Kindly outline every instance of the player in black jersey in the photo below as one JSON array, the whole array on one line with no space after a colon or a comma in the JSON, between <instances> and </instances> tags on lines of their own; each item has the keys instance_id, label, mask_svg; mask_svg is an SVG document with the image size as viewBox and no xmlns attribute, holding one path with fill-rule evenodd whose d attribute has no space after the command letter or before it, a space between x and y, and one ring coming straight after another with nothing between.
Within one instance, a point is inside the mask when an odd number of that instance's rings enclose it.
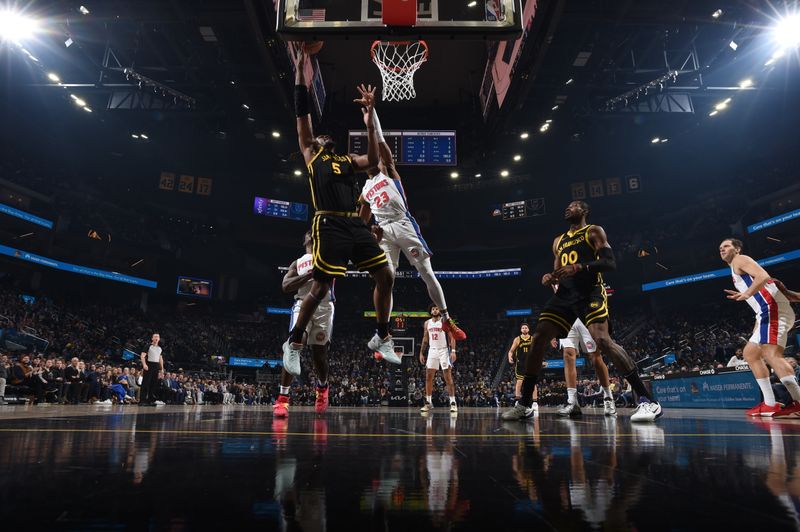
<instances>
[{"instance_id":1,"label":"player in black jersey","mask_svg":"<svg viewBox=\"0 0 800 532\"><path fill-rule=\"evenodd\" d=\"M532 339L528 323L522 323L520 327L520 335L514 338L512 345L508 352L508 362L513 365L514 369L515 383L515 400L520 401L522 384L524 377L524 372L526 364L526 360L531 350ZM538 406L536 402L537 398L537 390L535 387L532 396L533 401L532 405L535 410Z\"/></svg>"},{"instance_id":2,"label":"player in black jersey","mask_svg":"<svg viewBox=\"0 0 800 532\"><path fill-rule=\"evenodd\" d=\"M305 71L307 57L302 46L298 46L293 57L295 62L295 104L299 145L308 169L312 201L315 212L312 223L313 243L313 282L309 294L304 298L297 320L289 338L283 345L284 363L293 362L297 365L302 347L303 334L319 303L329 291L334 278L345 276L349 260L361 271L369 271L376 284L373 297L377 320L377 332L367 345L389 362L400 364L402 359L395 353L389 329L389 317L394 277L385 255L358 214L357 200L360 193L355 173L376 166L379 160L378 142L374 126L375 88L358 86L361 97L353 101L365 109L364 120L368 133L368 151L366 155L336 154L334 140L328 135L313 136Z\"/></svg>"},{"instance_id":3,"label":"player in black jersey","mask_svg":"<svg viewBox=\"0 0 800 532\"><path fill-rule=\"evenodd\" d=\"M520 400L515 407L502 414L504 419L521 419L533 415L530 398L537 381L545 352L552 338L564 338L577 317L584 322L601 353L607 355L632 386L639 397L640 404L630 421L652 421L661 415L661 406L654 401L640 379L637 366L623 348L611 339L608 328L608 306L602 273L616 269L615 257L602 227L588 224L589 205L582 201L573 201L565 211L565 220L570 223L570 230L554 239L553 250L555 258L554 271L543 276L542 285L558 285L556 293L547 303L541 312L533 337L532 349L527 361Z\"/></svg>"}]
</instances>

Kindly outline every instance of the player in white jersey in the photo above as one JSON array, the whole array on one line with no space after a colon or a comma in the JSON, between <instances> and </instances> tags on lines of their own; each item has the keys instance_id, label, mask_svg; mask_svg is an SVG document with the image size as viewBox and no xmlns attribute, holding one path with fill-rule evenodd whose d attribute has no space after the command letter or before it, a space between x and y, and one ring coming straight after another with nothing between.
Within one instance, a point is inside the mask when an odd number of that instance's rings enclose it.
<instances>
[{"instance_id":1,"label":"player in white jersey","mask_svg":"<svg viewBox=\"0 0 800 532\"><path fill-rule=\"evenodd\" d=\"M331 289L316 309L306 329L304 336L304 343L311 346L313 361L317 376L316 397L315 409L317 413L324 413L328 406L328 367L327 354L331 338L334 315L334 299L333 284ZM295 292L289 329L294 327L303 300L311 289L313 269L313 238L310 230L304 236L305 255L292 262L282 282L282 290L286 293ZM280 382L280 393L273 407L275 417L286 417L288 413L290 386L295 376L301 374L300 358L284 354Z\"/></svg>"},{"instance_id":2,"label":"player in white jersey","mask_svg":"<svg viewBox=\"0 0 800 532\"><path fill-rule=\"evenodd\" d=\"M741 254L743 243L739 240L731 238L722 241L719 247L720 257L730 266L735 290L725 290L729 299L736 301L746 301L755 312L756 318L753 333L744 349L744 357L750 367L763 395L763 401L746 412L751 416L778 417L787 416L800 417L800 388L792 368L783 356L789 330L793 327L795 315L786 296L772 280L767 272L751 257ZM791 404L784 406L776 402L770 379L770 375L765 363L770 366L787 389L793 400Z\"/></svg>"},{"instance_id":3,"label":"player in white jersey","mask_svg":"<svg viewBox=\"0 0 800 532\"><path fill-rule=\"evenodd\" d=\"M415 267L427 287L429 296L441 310L445 329L450 332L460 341L466 339L466 335L450 317L442 288L433 270L430 259L432 252L422 236L417 222L410 213L401 178L396 168L392 152L384 138L378 118L374 115L374 123L379 144L380 162L378 167L367 169L368 176L359 199L361 217L368 226L373 215L378 225L373 231L388 259L390 267L394 270L398 268L400 252L404 254L411 265Z\"/></svg>"},{"instance_id":4,"label":"player in white jersey","mask_svg":"<svg viewBox=\"0 0 800 532\"><path fill-rule=\"evenodd\" d=\"M432 408L433 379L437 370L442 369L449 396L451 412L457 412L457 405L455 395L455 389L452 374L452 363L456 361L456 344L454 335L443 328L444 321L439 308L436 304L432 304L429 311L431 318L425 321L423 328L423 335L420 350L420 362L426 366L426 390L425 404L421 409L421 413L429 412ZM426 358L426 347L428 349Z\"/></svg>"},{"instance_id":5,"label":"player in white jersey","mask_svg":"<svg viewBox=\"0 0 800 532\"><path fill-rule=\"evenodd\" d=\"M579 350L588 353L603 391L604 416L616 416L616 409L610 386L610 381L608 368L600 354L597 350L596 345L589 331L580 319L576 319L566 338L558 340L558 346L563 352L565 380L567 385L567 404L558 411L559 415L567 417L576 417L581 415L581 409L577 397L577 370L576 361Z\"/></svg>"}]
</instances>

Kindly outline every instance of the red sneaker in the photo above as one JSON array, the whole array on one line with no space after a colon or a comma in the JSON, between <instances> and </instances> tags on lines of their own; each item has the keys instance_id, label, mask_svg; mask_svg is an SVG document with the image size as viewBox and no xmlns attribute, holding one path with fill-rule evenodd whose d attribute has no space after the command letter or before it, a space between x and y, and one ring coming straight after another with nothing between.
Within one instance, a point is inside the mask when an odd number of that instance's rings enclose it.
<instances>
[{"instance_id":1,"label":"red sneaker","mask_svg":"<svg viewBox=\"0 0 800 532\"><path fill-rule=\"evenodd\" d=\"M761 413L761 409L764 404L763 402L760 403L751 408L746 411L746 415L754 417L760 417Z\"/></svg>"},{"instance_id":2,"label":"red sneaker","mask_svg":"<svg viewBox=\"0 0 800 532\"><path fill-rule=\"evenodd\" d=\"M327 410L329 403L329 386L323 387L316 387L316 394L315 409L318 414L322 414Z\"/></svg>"},{"instance_id":3,"label":"red sneaker","mask_svg":"<svg viewBox=\"0 0 800 532\"><path fill-rule=\"evenodd\" d=\"M763 417L772 417L781 411L783 407L782 403L777 403L773 406L768 406L762 403L760 415Z\"/></svg>"},{"instance_id":4,"label":"red sneaker","mask_svg":"<svg viewBox=\"0 0 800 532\"><path fill-rule=\"evenodd\" d=\"M443 327L444 331L453 334L454 338L458 341L466 340L467 336L465 332L460 328L458 327L456 323L453 319L448 317L447 319L443 320Z\"/></svg>"},{"instance_id":5,"label":"red sneaker","mask_svg":"<svg viewBox=\"0 0 800 532\"><path fill-rule=\"evenodd\" d=\"M288 417L289 401L289 397L285 395L279 395L277 401L273 405L273 411L274 417L279 418L284 418Z\"/></svg>"},{"instance_id":6,"label":"red sneaker","mask_svg":"<svg viewBox=\"0 0 800 532\"><path fill-rule=\"evenodd\" d=\"M781 417L793 417L795 418L800 417L800 405L797 401L793 401L778 412L777 412L772 416L776 418Z\"/></svg>"}]
</instances>

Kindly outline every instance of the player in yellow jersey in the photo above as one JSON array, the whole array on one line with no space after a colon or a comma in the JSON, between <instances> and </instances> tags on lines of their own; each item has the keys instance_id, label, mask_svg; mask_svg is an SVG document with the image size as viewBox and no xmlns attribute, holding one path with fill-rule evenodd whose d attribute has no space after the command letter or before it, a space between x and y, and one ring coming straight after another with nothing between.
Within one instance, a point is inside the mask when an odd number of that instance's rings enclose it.
<instances>
[{"instance_id":1,"label":"player in yellow jersey","mask_svg":"<svg viewBox=\"0 0 800 532\"><path fill-rule=\"evenodd\" d=\"M530 418L533 414L531 395L537 383L545 352L553 338L566 337L576 319L580 318L587 327L600 352L610 358L618 370L631 385L639 398L639 404L635 413L631 416L631 421L653 421L662 414L661 406L652 397L641 381L636 364L624 350L610 338L608 324L609 312L602 274L616 269L615 258L603 227L588 224L589 205L582 201L572 201L566 209L563 217L570 225L569 231L555 238L553 243L554 271L543 276L542 285L558 284L558 289L541 311L533 337L531 353L527 361L523 382L521 398L515 406L503 414L504 419L509 420Z\"/></svg>"},{"instance_id":2,"label":"player in yellow jersey","mask_svg":"<svg viewBox=\"0 0 800 532\"><path fill-rule=\"evenodd\" d=\"M301 45L294 55L296 75L295 82L295 107L299 147L307 165L312 201L315 212L312 223L313 245L313 284L304 299L289 338L283 345L284 367L289 371L300 371L299 359L303 344L303 335L318 306L330 291L334 278L345 276L349 260L361 271L368 271L376 282L373 297L376 312L377 332L368 343L368 347L390 363L401 364L401 359L395 352L389 329L389 319L394 277L385 254L359 216L357 202L360 192L356 179L356 172L377 166L379 159L378 145L373 118L376 89L362 85L358 89L361 97L353 101L366 110L364 120L368 133L368 151L367 155L341 154L335 153L335 143L329 135L314 136L312 127L308 94L304 71L307 58Z\"/></svg>"}]
</instances>

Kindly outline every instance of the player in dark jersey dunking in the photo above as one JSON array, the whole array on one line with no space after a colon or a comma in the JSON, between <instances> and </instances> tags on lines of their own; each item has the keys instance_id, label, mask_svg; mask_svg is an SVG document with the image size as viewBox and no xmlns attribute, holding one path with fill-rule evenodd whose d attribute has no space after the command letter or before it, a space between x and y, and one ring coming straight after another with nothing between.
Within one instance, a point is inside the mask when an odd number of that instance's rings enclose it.
<instances>
[{"instance_id":1,"label":"player in dark jersey dunking","mask_svg":"<svg viewBox=\"0 0 800 532\"><path fill-rule=\"evenodd\" d=\"M640 379L637 366L623 348L611 339L608 329L608 304L601 274L616 269L615 257L602 227L588 224L586 220L589 213L588 203L574 200L566 209L565 218L570 224L570 230L554 239L553 252L555 257L554 272L543 275L542 284L547 285L558 283L558 290L545 306L540 315L533 337L531 352L528 356L522 388L521 398L515 406L503 414L503 418L509 420L526 418L532 416L531 395L537 382L545 352L552 338L567 336L576 318L580 318L587 327L599 350L613 361L617 369L632 386L639 398L639 406L630 421L653 421L662 414L661 406L654 401Z\"/></svg>"},{"instance_id":2,"label":"player in dark jersey dunking","mask_svg":"<svg viewBox=\"0 0 800 532\"><path fill-rule=\"evenodd\" d=\"M373 296L377 321L377 333L368 343L369 348L391 363L400 364L402 359L395 353L389 329L389 318L394 277L383 250L379 247L369 229L359 217L357 200L360 193L355 173L376 166L379 161L378 141L376 136L373 118L376 89L362 85L358 87L361 97L354 102L366 109L364 120L368 133L368 155L342 155L335 153L335 142L327 135L313 136L308 93L304 71L307 56L300 45L293 56L296 70L295 105L299 145L308 169L312 201L315 212L312 223L313 245L313 281L310 291L303 300L296 322L288 340L283 344L284 366L298 368L304 332L320 302L329 293L333 278L345 276L349 260L360 270L370 272L376 284Z\"/></svg>"}]
</instances>

